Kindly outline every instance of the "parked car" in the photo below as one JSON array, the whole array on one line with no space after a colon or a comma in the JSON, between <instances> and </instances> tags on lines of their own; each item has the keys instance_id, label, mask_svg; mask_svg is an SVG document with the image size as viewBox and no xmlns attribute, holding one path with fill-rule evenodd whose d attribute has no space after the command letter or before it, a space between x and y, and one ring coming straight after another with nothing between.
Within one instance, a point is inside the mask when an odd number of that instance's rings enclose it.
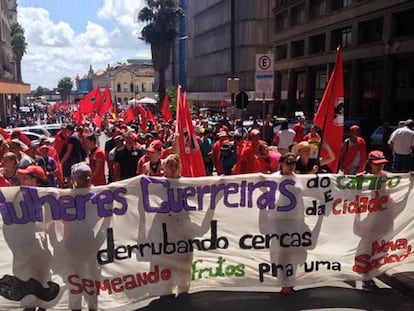
<instances>
[{"instance_id":1,"label":"parked car","mask_svg":"<svg viewBox=\"0 0 414 311\"><path fill-rule=\"evenodd\" d=\"M12 130L18 129L22 132L29 132L40 135L40 136L44 135L42 136L50 137L51 135L49 131L42 125L36 125L34 126L21 127L13 128L7 128L6 131L10 133L14 131Z\"/></svg>"},{"instance_id":2,"label":"parked car","mask_svg":"<svg viewBox=\"0 0 414 311\"><path fill-rule=\"evenodd\" d=\"M62 127L62 125L57 123L52 123L54 124L46 124L42 126L49 132L51 137L55 137L56 135Z\"/></svg>"},{"instance_id":3,"label":"parked car","mask_svg":"<svg viewBox=\"0 0 414 311\"><path fill-rule=\"evenodd\" d=\"M369 142L370 146L381 146L383 145L383 141L384 127L382 126L378 126L373 132L370 137ZM394 125L391 125L390 128L391 128L391 132L390 134L398 127Z\"/></svg>"}]
</instances>

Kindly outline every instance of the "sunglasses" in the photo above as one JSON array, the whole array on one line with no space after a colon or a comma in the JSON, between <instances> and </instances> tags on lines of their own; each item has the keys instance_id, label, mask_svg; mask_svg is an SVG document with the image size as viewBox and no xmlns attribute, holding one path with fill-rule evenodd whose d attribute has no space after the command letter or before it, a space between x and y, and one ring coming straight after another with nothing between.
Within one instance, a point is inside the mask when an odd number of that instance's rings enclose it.
<instances>
[{"instance_id":1,"label":"sunglasses","mask_svg":"<svg viewBox=\"0 0 414 311\"><path fill-rule=\"evenodd\" d=\"M296 163L296 161L290 160L286 161L283 163L290 166L291 165L295 165Z\"/></svg>"}]
</instances>

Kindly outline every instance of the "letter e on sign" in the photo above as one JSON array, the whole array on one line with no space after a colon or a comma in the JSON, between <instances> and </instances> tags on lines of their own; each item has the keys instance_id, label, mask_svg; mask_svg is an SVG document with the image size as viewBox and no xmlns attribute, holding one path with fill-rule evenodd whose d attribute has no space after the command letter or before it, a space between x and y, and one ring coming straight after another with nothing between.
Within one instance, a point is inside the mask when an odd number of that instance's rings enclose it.
<instances>
[{"instance_id":1,"label":"letter e on sign","mask_svg":"<svg viewBox=\"0 0 414 311\"><path fill-rule=\"evenodd\" d=\"M263 55L258 58L258 65L259 71L267 71L271 67L272 61L268 55Z\"/></svg>"}]
</instances>

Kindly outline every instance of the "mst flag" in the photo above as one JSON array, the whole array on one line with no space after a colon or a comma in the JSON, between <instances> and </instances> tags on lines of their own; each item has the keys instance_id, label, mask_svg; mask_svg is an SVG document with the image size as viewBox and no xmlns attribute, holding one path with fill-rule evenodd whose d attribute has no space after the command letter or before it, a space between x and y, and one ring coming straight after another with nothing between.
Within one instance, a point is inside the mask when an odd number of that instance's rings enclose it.
<instances>
[{"instance_id":1,"label":"mst flag","mask_svg":"<svg viewBox=\"0 0 414 311\"><path fill-rule=\"evenodd\" d=\"M95 110L96 108L101 106L101 95L99 87L96 87L95 89L91 91L82 98L79 103L79 111L83 114L92 114Z\"/></svg>"},{"instance_id":2,"label":"mst flag","mask_svg":"<svg viewBox=\"0 0 414 311\"><path fill-rule=\"evenodd\" d=\"M196 136L187 101L186 94L182 92L181 86L179 86L177 92L176 128L176 132L179 134L178 139L180 158L182 168L181 175L184 177L193 177L206 176L204 164L202 158L202 156Z\"/></svg>"},{"instance_id":3,"label":"mst flag","mask_svg":"<svg viewBox=\"0 0 414 311\"><path fill-rule=\"evenodd\" d=\"M337 172L340 154L343 138L344 112L344 94L343 71L341 49L338 47L335 67L331 75L314 119L314 123L320 127L322 131L322 140L328 144L336 156L336 160L328 164L333 173Z\"/></svg>"},{"instance_id":4,"label":"mst flag","mask_svg":"<svg viewBox=\"0 0 414 311\"><path fill-rule=\"evenodd\" d=\"M105 115L106 112L109 112L112 107L112 102L110 90L108 85L107 85L104 90L101 102L99 106L98 105L96 110L99 116L101 116Z\"/></svg>"},{"instance_id":5,"label":"mst flag","mask_svg":"<svg viewBox=\"0 0 414 311\"><path fill-rule=\"evenodd\" d=\"M164 98L160 111L164 120L166 122L173 119L169 106L169 99L167 93L164 97Z\"/></svg>"}]
</instances>

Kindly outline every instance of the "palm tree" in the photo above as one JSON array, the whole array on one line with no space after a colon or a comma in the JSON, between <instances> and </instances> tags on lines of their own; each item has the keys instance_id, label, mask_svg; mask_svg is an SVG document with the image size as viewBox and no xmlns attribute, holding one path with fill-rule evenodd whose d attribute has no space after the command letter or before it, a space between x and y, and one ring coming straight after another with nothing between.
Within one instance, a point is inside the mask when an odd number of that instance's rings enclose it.
<instances>
[{"instance_id":1,"label":"palm tree","mask_svg":"<svg viewBox=\"0 0 414 311\"><path fill-rule=\"evenodd\" d=\"M17 81L22 81L21 66L21 61L23 57L23 56L26 52L27 45L24 33L24 30L19 23L16 22L11 25L11 41L12 49L16 59L17 66L16 71L17 69L16 75Z\"/></svg>"},{"instance_id":2,"label":"palm tree","mask_svg":"<svg viewBox=\"0 0 414 311\"><path fill-rule=\"evenodd\" d=\"M60 91L60 95L62 100L62 102L67 102L71 91L73 87L73 82L71 78L69 77L64 77L58 81L58 90Z\"/></svg>"},{"instance_id":3,"label":"palm tree","mask_svg":"<svg viewBox=\"0 0 414 311\"><path fill-rule=\"evenodd\" d=\"M166 92L165 73L170 63L171 50L178 35L177 26L179 19L185 15L182 9L178 7L175 0L146 0L147 6L140 10L138 17L139 20L148 23L141 31L141 39L150 44L154 69L159 75L159 86L158 90L160 103L162 102Z\"/></svg>"}]
</instances>

